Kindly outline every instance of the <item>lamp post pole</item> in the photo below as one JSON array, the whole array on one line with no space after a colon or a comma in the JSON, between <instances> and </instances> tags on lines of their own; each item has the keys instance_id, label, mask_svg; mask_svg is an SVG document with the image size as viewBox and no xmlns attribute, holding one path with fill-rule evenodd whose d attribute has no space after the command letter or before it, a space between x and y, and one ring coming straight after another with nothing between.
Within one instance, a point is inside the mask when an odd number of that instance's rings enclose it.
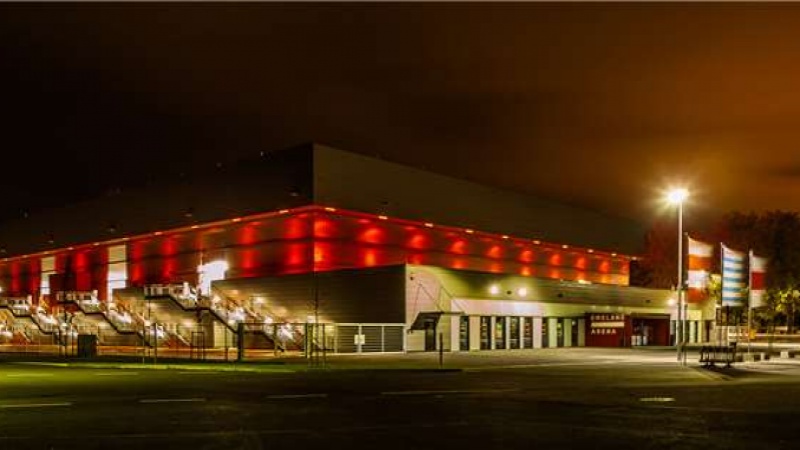
<instances>
[{"instance_id":1,"label":"lamp post pole","mask_svg":"<svg viewBox=\"0 0 800 450\"><path fill-rule=\"evenodd\" d=\"M679 200L678 205L678 261L677 266L678 274L677 279L678 301L678 315L676 324L678 328L676 335L678 342L678 360L685 364L685 345L686 339L685 332L686 315L683 282L683 202Z\"/></svg>"},{"instance_id":2,"label":"lamp post pole","mask_svg":"<svg viewBox=\"0 0 800 450\"><path fill-rule=\"evenodd\" d=\"M684 296L683 263L683 204L689 194L687 189L673 189L667 193L667 200L672 204L677 206L678 220L678 243L677 276L678 310L676 320L676 330L675 330L677 357L679 362L686 363L685 346L687 339L686 333L687 313L686 302Z\"/></svg>"}]
</instances>

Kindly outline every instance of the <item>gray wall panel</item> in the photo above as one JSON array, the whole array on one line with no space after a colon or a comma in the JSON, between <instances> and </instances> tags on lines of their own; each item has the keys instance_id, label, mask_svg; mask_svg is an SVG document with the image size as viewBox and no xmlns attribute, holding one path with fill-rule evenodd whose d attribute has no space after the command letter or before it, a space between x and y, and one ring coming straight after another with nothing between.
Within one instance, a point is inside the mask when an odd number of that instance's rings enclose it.
<instances>
[{"instance_id":1,"label":"gray wall panel","mask_svg":"<svg viewBox=\"0 0 800 450\"><path fill-rule=\"evenodd\" d=\"M254 296L262 296L278 321L290 320L304 321L314 313L314 290L316 285L318 290L320 321L342 323L405 323L405 266L393 266L381 268L336 271L317 273L315 282L313 274L292 275L277 277L228 280L214 283L214 287L220 289L228 296L238 301L245 301Z\"/></svg>"}]
</instances>

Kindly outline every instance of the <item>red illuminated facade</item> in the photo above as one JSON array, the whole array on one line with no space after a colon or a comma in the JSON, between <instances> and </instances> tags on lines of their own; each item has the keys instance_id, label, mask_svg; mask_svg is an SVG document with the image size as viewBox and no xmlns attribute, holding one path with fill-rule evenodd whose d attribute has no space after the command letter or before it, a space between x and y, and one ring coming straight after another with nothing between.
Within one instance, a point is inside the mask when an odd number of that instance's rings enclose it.
<instances>
[{"instance_id":1,"label":"red illuminated facade","mask_svg":"<svg viewBox=\"0 0 800 450\"><path fill-rule=\"evenodd\" d=\"M125 263L127 287L137 287L157 283L198 282L198 266L211 261L225 261L228 265L227 278L248 278L408 264L434 266L453 269L627 286L630 257L518 237L486 233L476 230L317 206L307 206L145 234L4 259L0 263L0 284L8 295L19 296L48 297L42 288L44 271L50 292L61 290L97 290L101 299L108 299L109 263ZM124 261L110 261L108 248L114 246L125 246ZM49 272L42 267L45 257L53 261L53 268Z\"/></svg>"}]
</instances>

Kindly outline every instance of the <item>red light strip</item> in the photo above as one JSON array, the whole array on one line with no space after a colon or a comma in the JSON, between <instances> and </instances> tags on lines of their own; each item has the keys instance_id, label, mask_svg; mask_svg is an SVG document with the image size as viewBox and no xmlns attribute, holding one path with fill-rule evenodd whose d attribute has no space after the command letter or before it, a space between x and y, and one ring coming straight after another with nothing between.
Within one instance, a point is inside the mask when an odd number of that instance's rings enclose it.
<instances>
[{"instance_id":1,"label":"red light strip","mask_svg":"<svg viewBox=\"0 0 800 450\"><path fill-rule=\"evenodd\" d=\"M474 236L481 236L496 239L507 239L503 237L508 235L479 231L475 229L435 224L431 222L420 222L412 220L391 217L386 219L384 215L378 215L351 210L335 209L335 214L338 215L372 219L377 218L399 224L440 229L452 232L470 234ZM574 252L579 252L590 253L594 256L605 256L618 259L626 259L630 260L636 257L615 252L593 249L577 247L573 247L569 245L544 242L537 239L533 240L510 236L509 240L526 244L532 242L537 245L556 250L561 250L568 249ZM317 210L324 210L325 208L316 205Z\"/></svg>"},{"instance_id":2,"label":"red light strip","mask_svg":"<svg viewBox=\"0 0 800 450\"><path fill-rule=\"evenodd\" d=\"M312 205L294 208L290 210L284 210L253 214L249 216L226 219L219 220L202 224L191 225L170 229L144 233L140 234L91 243L77 244L73 246L75 250L83 249L101 245L108 246L125 242L142 240L154 236L176 234L187 232L193 232L227 224L233 222L251 221L261 219L275 217L290 212L299 214L305 212L312 212L318 210L317 206ZM8 262L40 256L64 253L70 251L66 248L56 248L33 253L3 258L0 261L4 262Z\"/></svg>"},{"instance_id":3,"label":"red light strip","mask_svg":"<svg viewBox=\"0 0 800 450\"><path fill-rule=\"evenodd\" d=\"M412 220L396 218L350 210L343 210L328 206L309 205L290 209L285 209L229 219L219 220L202 224L195 224L167 230L162 230L91 243L79 244L66 248L51 249L28 254L2 258L1 262L9 262L39 256L57 254L103 245L112 245L124 242L141 240L149 237L186 232L193 232L227 224L275 217L290 213L297 214L308 212L317 212L362 218L378 219L399 224L430 228L434 227L448 231L482 236L497 239L511 240L522 243L531 243L554 249L570 248L574 251L578 251L620 259L636 260L638 257L611 252L601 251L593 249L573 248L565 244L558 244L509 236L509 235L486 232L465 228L435 224L431 222L420 222Z\"/></svg>"}]
</instances>

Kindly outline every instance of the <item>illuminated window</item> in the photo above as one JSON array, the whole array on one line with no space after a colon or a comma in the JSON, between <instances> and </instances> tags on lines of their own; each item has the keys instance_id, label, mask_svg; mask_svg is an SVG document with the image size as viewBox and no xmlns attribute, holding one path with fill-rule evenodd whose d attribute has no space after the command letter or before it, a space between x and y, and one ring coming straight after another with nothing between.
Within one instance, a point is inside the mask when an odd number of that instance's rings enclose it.
<instances>
[{"instance_id":1,"label":"illuminated window","mask_svg":"<svg viewBox=\"0 0 800 450\"><path fill-rule=\"evenodd\" d=\"M41 266L40 293L42 295L50 295L50 276L56 274L55 267L55 256L50 256L48 257L43 257L40 262Z\"/></svg>"},{"instance_id":2,"label":"illuminated window","mask_svg":"<svg viewBox=\"0 0 800 450\"><path fill-rule=\"evenodd\" d=\"M108 247L108 266L106 299L109 300L113 298L113 291L116 289L123 289L127 287L128 274L127 273L127 247L125 244Z\"/></svg>"},{"instance_id":3,"label":"illuminated window","mask_svg":"<svg viewBox=\"0 0 800 450\"><path fill-rule=\"evenodd\" d=\"M199 289L201 294L208 295L211 290L211 284L215 281L224 280L229 266L227 262L222 260L217 260L198 266L199 284Z\"/></svg>"}]
</instances>

